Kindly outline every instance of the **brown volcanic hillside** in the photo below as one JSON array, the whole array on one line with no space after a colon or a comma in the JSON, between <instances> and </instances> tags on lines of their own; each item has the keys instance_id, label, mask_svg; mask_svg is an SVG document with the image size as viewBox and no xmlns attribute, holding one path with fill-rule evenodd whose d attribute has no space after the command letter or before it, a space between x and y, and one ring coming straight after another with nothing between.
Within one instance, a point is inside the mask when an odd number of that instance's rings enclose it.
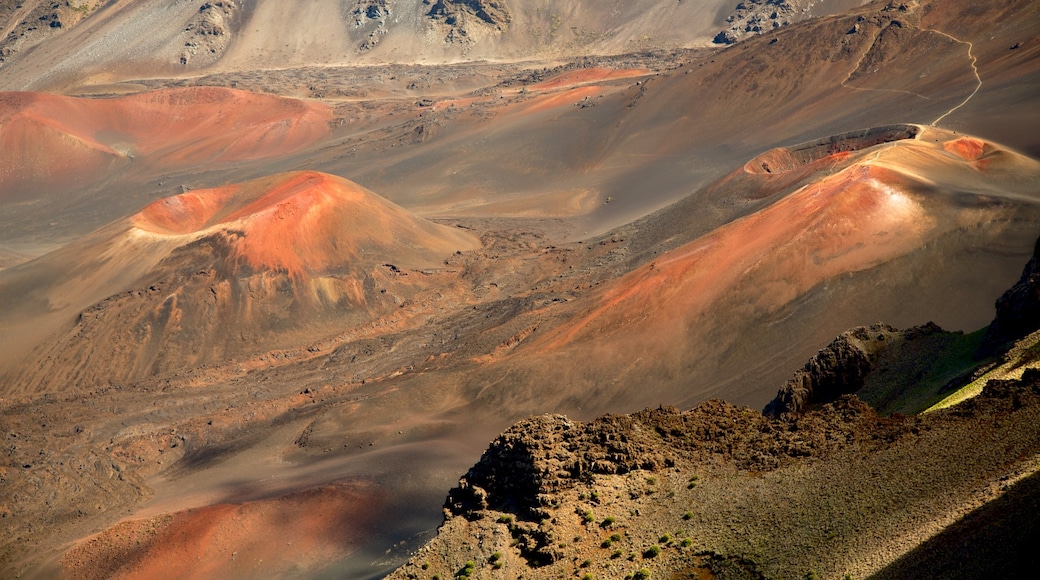
<instances>
[{"instance_id":1,"label":"brown volcanic hillside","mask_svg":"<svg viewBox=\"0 0 1040 580\"><path fill-rule=\"evenodd\" d=\"M0 274L0 293L19 308L5 312L8 321L44 317L66 327L46 341L18 376L5 381L4 396L34 394L68 389L70 385L125 383L272 349L296 346L308 336L322 336L389 312L435 281L444 285L448 280L427 269L438 270L448 255L477 246L477 239L461 231L421 220L349 181L315 172L297 172L209 190L199 190L155 202L138 213L56 253ZM18 342L23 350L37 341L19 335L20 325L5 328L4 340ZM72 326L60 318L84 308Z\"/></svg>"},{"instance_id":2,"label":"brown volcanic hillside","mask_svg":"<svg viewBox=\"0 0 1040 580\"><path fill-rule=\"evenodd\" d=\"M215 87L194 87L157 91L107 99L83 99L40 93L0 92L0 146L6 152L0 173L0 203L40 196L109 177L133 164L143 163L169 171L206 163L222 164L290 155L326 136L332 111L324 105Z\"/></svg>"},{"instance_id":3,"label":"brown volcanic hillside","mask_svg":"<svg viewBox=\"0 0 1040 580\"><path fill-rule=\"evenodd\" d=\"M280 548L271 574L374 577L396 567L440 520L443 494L506 425L533 412L565 412L578 419L665 403L692 405L713 392L760 407L776 385L838 331L880 318L904 326L935 318L950 328L984 324L992 300L1016 278L1037 234L1037 163L1014 151L1037 151L1035 1L872 4L842 15L800 23L722 50L640 52L567 61L322 66L346 14L363 19L355 40L381 39L366 55L417 55L427 40L381 33L378 20L404 18L398 3L238 2L226 26L245 35L214 35L189 48L181 37L186 21L213 16L200 3L109 2L92 25L59 31L62 42L25 51L0 69L0 84L38 82L93 95L206 84L312 98L306 103L238 92L215 108L199 107L204 126L149 116L174 134L151 134L112 118L67 138L78 119L63 117L59 132L30 128L56 146L80 139L112 168L61 189L41 186L0 211L0 257L7 266L116 219L90 239L0 273L0 351L18 394L0 399L0 570L7 575L152 574L169 563L188 574L252 575ZM522 10L508 0L509 32L481 19L476 5L444 1L434 20L435 48L475 57L491 35L524 34ZM454 253L460 228L432 228L365 194L359 205L390 221L390 234L414 233L418 251L365 245L386 233L374 217L358 228L350 215L356 189L315 170L348 177L412 212L460 227L480 238ZM294 150L264 140L273 156L247 161L250 144L213 109L276 128L317 110ZM739 529L758 524L754 485L739 505L720 494L715 505ZM126 46L142 46L142 59L194 49L187 65L108 60ZM111 157L121 150L109 123L156 147L149 156ZM309 516L292 521L314 541L282 540L277 524L303 506ZM639 1L612 15L643 35ZM442 45L454 14L473 42ZM62 100L89 113L121 100ZM807 537L834 555L828 530L809 527ZM711 3L660 3L666 14L703 9ZM150 37L117 24L133 12L139 29L157 28ZM647 10L654 27L682 24ZM813 508L810 489L794 498ZM957 446L945 467L960 468ZM642 490L638 479L615 494Z\"/></svg>"},{"instance_id":4,"label":"brown volcanic hillside","mask_svg":"<svg viewBox=\"0 0 1040 580\"><path fill-rule=\"evenodd\" d=\"M1019 381L993 381L979 397L959 407L922 416L882 418L853 396L785 420L768 419L755 411L712 399L682 413L673 408L648 409L631 415L608 415L585 423L550 414L521 421L497 438L448 496L439 535L390 576L396 580L460 576L476 578L733 578L737 579L1019 577L1035 560L1031 549L1040 534L1036 521L1022 515L1034 510L1040 495L1035 484L1040 439L1035 427L1040 407L1040 373L1033 369Z\"/></svg>"},{"instance_id":5,"label":"brown volcanic hillside","mask_svg":"<svg viewBox=\"0 0 1040 580\"><path fill-rule=\"evenodd\" d=\"M947 328L973 331L992 317L991 300L1013 281L1040 219L1040 163L993 144L931 128L905 127L904 139L877 144L863 134L850 134L764 154L701 194L601 239L618 260L649 261L592 292L582 302L563 308L574 316L518 348L508 366L529 374L531 385L556 379L577 387L570 393L578 407L610 403L624 408L635 394L619 387L636 382L650 383L638 393L688 405L712 395L758 406L796 366L791 359L812 354L813 347L863 319L884 319L906 327L932 320ZM691 207L716 195L732 204L749 208L749 214L668 252L657 254L662 243L646 245L645 253L629 254L640 242L623 243L664 229L657 224L686 223ZM517 406L540 396L515 391L495 395ZM873 131L885 139L897 139L898 127Z\"/></svg>"},{"instance_id":6,"label":"brown volcanic hillside","mask_svg":"<svg viewBox=\"0 0 1040 580\"><path fill-rule=\"evenodd\" d=\"M173 3L157 0L111 2L82 19L82 11L69 18L67 8L56 12L63 27L26 34L24 26L0 45L5 52L0 71L0 85L6 89L59 91L83 85L99 85L155 75L194 74L198 71L256 70L337 64L362 65L393 63L451 63L463 60L511 61L560 58L709 44L735 5L727 0L684 2L645 0L612 4L609 8L595 2L542 1L536 4L523 0L344 0L287 4L277 0L205 2L201 0ZM789 1L801 9L785 20L795 21L864 3L860 0ZM82 2L84 8L97 8L93 2Z\"/></svg>"},{"instance_id":7,"label":"brown volcanic hillside","mask_svg":"<svg viewBox=\"0 0 1040 580\"><path fill-rule=\"evenodd\" d=\"M722 50L662 55L652 75L622 83L593 83L552 110L512 115L541 94L514 80L481 92L482 99L455 102L430 90L432 100L442 100L413 121L429 129L421 143L390 149L386 143L358 143L351 155L319 155L314 158L323 171L347 175L406 207L419 202L425 210L448 213L470 199L487 203L486 211L510 216L494 201L526 199L531 206L555 194L612 201L593 205L577 232L602 233L685 197L765 150L872 127L903 123L927 125L943 117L938 126L984 137L1029 154L1039 150L1040 120L1035 116L1032 95L1040 91L1039 45L1029 40L1040 17L1034 2L1020 1L994 4L972 18L960 18L958 9L929 9L930 3L889 6L878 2L842 14L811 20ZM738 209L719 204L701 210L701 234L739 215ZM953 33L963 43L942 34L949 14ZM983 80L980 87L973 64Z\"/></svg>"}]
</instances>

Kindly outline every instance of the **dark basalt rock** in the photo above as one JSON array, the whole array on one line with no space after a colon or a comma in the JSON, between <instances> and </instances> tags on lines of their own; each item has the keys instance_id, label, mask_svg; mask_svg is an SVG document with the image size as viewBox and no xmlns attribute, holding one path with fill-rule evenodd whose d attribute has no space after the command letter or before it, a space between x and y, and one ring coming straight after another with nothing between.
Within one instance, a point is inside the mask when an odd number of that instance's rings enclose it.
<instances>
[{"instance_id":1,"label":"dark basalt rock","mask_svg":"<svg viewBox=\"0 0 1040 580\"><path fill-rule=\"evenodd\" d=\"M1040 239L1038 239L1032 257L1025 267L1019 281L995 301L996 315L988 330L976 355L979 359L991 356L1005 349L1011 343L1035 331L1040 329Z\"/></svg>"}]
</instances>

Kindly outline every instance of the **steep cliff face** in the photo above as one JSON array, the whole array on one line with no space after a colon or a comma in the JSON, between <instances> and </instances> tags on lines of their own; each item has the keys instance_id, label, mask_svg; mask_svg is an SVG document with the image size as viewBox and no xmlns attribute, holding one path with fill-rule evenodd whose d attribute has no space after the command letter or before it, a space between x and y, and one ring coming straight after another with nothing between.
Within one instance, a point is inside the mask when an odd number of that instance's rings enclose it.
<instances>
[{"instance_id":1,"label":"steep cliff face","mask_svg":"<svg viewBox=\"0 0 1040 580\"><path fill-rule=\"evenodd\" d=\"M1038 466L1022 459L1040 453L1040 435L1033 426L1040 417L1040 371L1028 370L1020 380L992 381L981 395L947 411L885 419L852 396L778 420L715 400L686 412L663 408L622 416L608 416L585 423L547 415L520 422L495 441L449 496L438 536L389 577L396 579L446 577L603 578L656 577L791 578L884 575L898 578L916 547L931 543L932 566L1001 576L1019 564L1015 557L993 558L1013 544L1018 550L1038 536L1033 528L966 553L936 543L932 532L948 528L956 539L965 533L954 525L965 512L987 525L1003 523L1007 509L991 510L988 503L1013 490L1004 501L1027 507L1037 502L1036 486L1027 486Z\"/></svg>"},{"instance_id":2,"label":"steep cliff face","mask_svg":"<svg viewBox=\"0 0 1040 580\"><path fill-rule=\"evenodd\" d=\"M933 346L932 350L941 350L944 346L941 335L958 336L962 333L948 333L932 322L925 325L901 331L884 324L853 328L836 337L830 344L814 356L781 387L776 396L764 409L766 416L781 417L798 413L814 405L831 402L843 395L857 393L867 386L870 375L877 369L889 366L906 351L916 346ZM920 359L916 374L922 374L929 361Z\"/></svg>"},{"instance_id":3,"label":"steep cliff face","mask_svg":"<svg viewBox=\"0 0 1040 580\"><path fill-rule=\"evenodd\" d=\"M996 301L996 315L987 332L978 353L980 357L990 356L1006 348L1008 344L1040 328L1040 240L1038 240L1033 256L1026 265L1019 281Z\"/></svg>"},{"instance_id":4,"label":"steep cliff face","mask_svg":"<svg viewBox=\"0 0 1040 580\"><path fill-rule=\"evenodd\" d=\"M960 364L974 368L967 345L976 339L929 324L902 331L880 323L843 332L790 379L762 414L713 399L685 412L663 407L627 415L608 415L583 424L555 414L522 420L492 442L479 461L449 493L439 534L390 578L489 577L496 572L510 577L715 578L894 577L1001 577L1021 568L1027 547L1040 536L1040 528L1015 515L1040 505L1039 464L1040 372L1035 359L1035 335L1004 354L1018 371L987 382L979 394L947 408L917 415L883 417L851 392L885 403L919 390L932 397L935 383L960 372L942 388L962 384ZM1020 282L999 301L996 325L1027 318L1036 295L1037 259L1034 255ZM978 534L983 529L1007 529L1007 534ZM971 544L971 551L950 548Z\"/></svg>"}]
</instances>

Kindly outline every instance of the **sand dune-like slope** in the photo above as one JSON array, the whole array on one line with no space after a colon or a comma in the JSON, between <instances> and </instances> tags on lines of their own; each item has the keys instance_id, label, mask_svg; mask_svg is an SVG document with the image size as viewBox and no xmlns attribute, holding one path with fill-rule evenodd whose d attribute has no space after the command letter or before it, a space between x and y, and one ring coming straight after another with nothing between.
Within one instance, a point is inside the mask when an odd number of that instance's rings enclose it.
<instances>
[{"instance_id":1,"label":"sand dune-like slope","mask_svg":"<svg viewBox=\"0 0 1040 580\"><path fill-rule=\"evenodd\" d=\"M276 498L232 504L221 504L140 520L131 520L115 526L79 545L63 557L62 565L66 573L77 578L222 577L245 578L294 575L321 569L345 555L344 546L356 545L376 519L380 517L385 500L379 489L367 484L348 483L321 487Z\"/></svg>"},{"instance_id":2,"label":"sand dune-like slope","mask_svg":"<svg viewBox=\"0 0 1040 580\"><path fill-rule=\"evenodd\" d=\"M734 8L728 1L680 2L641 0L605 6L593 1L567 2L551 0L534 4L521 0L428 2L420 0L348 0L283 3L277 0L169 3L156 0L110 2L61 35L53 35L43 44L10 55L0 73L0 86L9 90L61 90L83 85L97 85L153 74L191 74L197 71L247 70L336 64L449 63L464 60L526 60L708 45ZM851 0L804 3L809 10L792 13L791 21L864 3Z\"/></svg>"},{"instance_id":3,"label":"sand dune-like slope","mask_svg":"<svg viewBox=\"0 0 1040 580\"><path fill-rule=\"evenodd\" d=\"M551 86L555 79L528 84L522 94L515 84L498 86L489 97L439 103L422 113L421 123L428 129L421 144L390 150L384 144L360 143L352 155L316 159L323 170L348 175L407 207L417 203L430 211L477 213L468 201L486 202L488 215L509 215L519 199L581 198L600 201L583 209L582 231L599 234L685 197L767 149L860 129L898 123L932 124L991 139L1030 155L1038 148L1040 127L1029 103L1040 85L1039 45L1028 40L1040 16L1034 3L1018 1L988 7L971 18L962 15L969 3L909 4L874 3L842 14L812 20L711 53L678 54L660 62L663 66L647 77L569 84L562 74L555 92L547 93L535 87ZM727 208L712 208L720 213L701 220L716 225L734 217ZM573 207L564 201L555 207Z\"/></svg>"},{"instance_id":4,"label":"sand dune-like slope","mask_svg":"<svg viewBox=\"0 0 1040 580\"><path fill-rule=\"evenodd\" d=\"M936 129L903 126L875 131L882 136L908 128L905 138L848 152L849 142L840 137L764 154L718 185L732 204L767 198L764 207L657 257L601 289L571 320L544 334L516 357L532 356L534 368L567 368L566 379L610 399L610 385L644 382L664 400L695 401L714 394L757 405L770 375L794 371L774 365L805 346L801 341L818 342L848 326L848 320L881 319L907 325L933 320L951 329L975 330L991 319L992 275L1013 276L1014 267L1002 268L1003 253L1019 239L1026 249L1040 219L1040 163L994 144ZM681 205L658 216L662 222L685 206ZM812 169L806 175L803 162L790 163L801 155ZM623 404L630 394L617 393L616 404ZM803 178L785 179L792 172ZM1010 285L1010 277L996 284Z\"/></svg>"},{"instance_id":5,"label":"sand dune-like slope","mask_svg":"<svg viewBox=\"0 0 1040 580\"><path fill-rule=\"evenodd\" d=\"M216 87L194 87L156 91L108 99L73 98L41 93L0 93L0 145L6 153L0 164L0 202L37 195L54 194L103 177L135 163L177 169L204 163L226 163L290 155L326 135L331 112L325 105Z\"/></svg>"},{"instance_id":6,"label":"sand dune-like slope","mask_svg":"<svg viewBox=\"0 0 1040 580\"><path fill-rule=\"evenodd\" d=\"M1038 141L1036 1L881 3L788 27L716 52L641 52L554 71L555 61L508 68L502 62L438 67L252 69L221 75L235 67L292 66L348 57L363 42L374 61L431 49L431 62L468 58L518 35L552 33L554 3L531 14L508 2L509 27L458 17L468 33L456 47L443 13L419 36L405 35L404 3L222 2L225 20L189 1L145 14L152 1L111 2L73 28L5 62L0 87L43 86L93 94L197 82L330 97L332 107L220 89L195 88L92 101L26 94L4 95L31 119L0 133L33 169L9 178L31 183L0 214L0 240L17 240L1 258L7 265L100 224L111 225L44 257L0 270L0 348L3 457L0 473L0 570L19 576L88 537L64 562L71 574L153 572L168 561L231 576L269 549L266 531L294 505L335 518L307 527L339 547L311 544L273 572L293 575L292 561L313 572L336 559L331 574L377 575L401 562L418 532L436 527L445 490L500 430L529 413L565 412L578 419L663 403L690 406L713 394L761 408L782 381L841 330L879 320L906 327L932 319L949 328L972 330L990 320L992 301L1016 279L1037 238L1039 176ZM581 16L650 36L634 2ZM354 475L388 493L316 493L300 505L292 498ZM683 26L679 13L716 5L685 1L645 11L653 26ZM148 531L153 515L172 520L139 553L120 530ZM124 41L159 46L117 63L108 55ZM192 538L193 530L233 539L209 553ZM402 208L433 216L460 215L449 228L418 219ZM65 162L83 181L52 188ZM362 17L356 36L338 36L343 17ZM578 46L618 50L610 33ZM114 106L158 100L147 115ZM538 56L538 38L524 37L522 57ZM444 1L438 11L490 3ZM119 24L139 9L138 33ZM373 519L362 507L371 498L385 516ZM399 205L394 205L332 174L346 176ZM236 535L245 520L265 533ZM569 33L561 8L557 39Z\"/></svg>"},{"instance_id":7,"label":"sand dune-like slope","mask_svg":"<svg viewBox=\"0 0 1040 580\"><path fill-rule=\"evenodd\" d=\"M418 271L439 267L446 256L475 247L478 240L460 230L424 221L349 181L316 172L298 172L207 190L198 190L155 202L130 218L111 225L76 244L3 273L0 291L16 307L5 310L5 338L25 349L38 339L42 319L66 327L40 349L38 364L24 365L21 378L7 384L7 392L38 393L71 384L131 381L278 346L296 346L305 331L320 334L352 321L356 323L394 307L435 278ZM19 336L32 325L34 337Z\"/></svg>"}]
</instances>

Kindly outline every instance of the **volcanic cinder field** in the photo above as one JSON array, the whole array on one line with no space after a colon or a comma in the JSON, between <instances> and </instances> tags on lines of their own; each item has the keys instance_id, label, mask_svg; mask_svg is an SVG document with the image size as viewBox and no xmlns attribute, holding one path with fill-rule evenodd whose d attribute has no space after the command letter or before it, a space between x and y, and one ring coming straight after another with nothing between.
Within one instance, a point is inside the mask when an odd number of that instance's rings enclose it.
<instances>
[{"instance_id":1,"label":"volcanic cinder field","mask_svg":"<svg viewBox=\"0 0 1040 580\"><path fill-rule=\"evenodd\" d=\"M688 408L714 397L760 409L807 359L849 327L882 321L902 328L934 321L947 330L976 331L993 320L995 299L1018 279L1040 233L1040 8L1034 0L970 0L730 2L726 1L392 0L299 1L0 1L0 576L38 578L383 577L436 534L446 494L498 433L531 414L560 413L580 420L664 405ZM902 541L863 566L871 574L919 546ZM747 22L730 44L712 39Z\"/></svg>"}]
</instances>

